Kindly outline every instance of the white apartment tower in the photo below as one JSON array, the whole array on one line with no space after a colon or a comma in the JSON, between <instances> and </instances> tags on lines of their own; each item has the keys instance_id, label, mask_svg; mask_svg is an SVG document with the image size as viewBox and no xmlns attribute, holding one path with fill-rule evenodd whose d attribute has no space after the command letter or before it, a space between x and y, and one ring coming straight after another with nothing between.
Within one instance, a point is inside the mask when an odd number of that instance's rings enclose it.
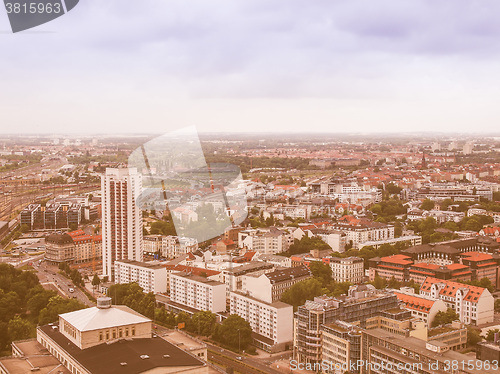
<instances>
[{"instance_id":1,"label":"white apartment tower","mask_svg":"<svg viewBox=\"0 0 500 374\"><path fill-rule=\"evenodd\" d=\"M142 187L142 178L135 168L107 168L105 173L101 179L102 205L102 225L103 275L108 276L110 280L113 280L114 274L114 261L125 259L139 261L143 261L142 237L143 233L142 228L142 210L135 204L135 198L141 193Z\"/></svg>"}]
</instances>

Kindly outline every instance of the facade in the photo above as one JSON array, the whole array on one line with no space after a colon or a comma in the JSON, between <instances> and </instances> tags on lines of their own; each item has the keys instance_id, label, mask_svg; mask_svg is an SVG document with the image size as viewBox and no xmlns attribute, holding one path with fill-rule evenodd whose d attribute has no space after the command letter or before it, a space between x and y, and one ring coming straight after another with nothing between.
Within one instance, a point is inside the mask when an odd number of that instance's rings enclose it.
<instances>
[{"instance_id":1,"label":"facade","mask_svg":"<svg viewBox=\"0 0 500 374\"><path fill-rule=\"evenodd\" d=\"M121 260L119 261L115 261L115 283L119 284L123 284L135 282L142 288L144 292L163 293L167 291L167 272L165 267L158 264L153 264L129 260Z\"/></svg>"},{"instance_id":2,"label":"facade","mask_svg":"<svg viewBox=\"0 0 500 374\"><path fill-rule=\"evenodd\" d=\"M245 248L251 251L255 251L264 254L274 254L286 251L289 246L289 240L290 234L274 227L270 227L269 229L259 229L243 230L238 233L238 246L241 248Z\"/></svg>"},{"instance_id":3,"label":"facade","mask_svg":"<svg viewBox=\"0 0 500 374\"><path fill-rule=\"evenodd\" d=\"M144 253L146 253L152 255L157 253L161 253L162 247L162 235L148 235L143 237L143 247Z\"/></svg>"},{"instance_id":4,"label":"facade","mask_svg":"<svg viewBox=\"0 0 500 374\"><path fill-rule=\"evenodd\" d=\"M270 303L260 300L238 292L230 292L230 314L237 314L248 322L256 336L254 336L254 345L269 352L274 352L288 349L292 345L293 337L293 308L291 305L278 301Z\"/></svg>"},{"instance_id":5,"label":"facade","mask_svg":"<svg viewBox=\"0 0 500 374\"><path fill-rule=\"evenodd\" d=\"M214 281L204 277L195 275L185 272L180 272L170 274L170 300L176 303L181 304L200 311L207 310L214 313L226 311L226 288L224 283Z\"/></svg>"},{"instance_id":6,"label":"facade","mask_svg":"<svg viewBox=\"0 0 500 374\"><path fill-rule=\"evenodd\" d=\"M346 240L348 244L352 244L353 248L359 248L361 244L366 242L379 241L394 239L394 226L364 219L360 220L354 219L356 220L351 220L347 223L339 222L332 225L332 230L342 231L347 235Z\"/></svg>"},{"instance_id":7,"label":"facade","mask_svg":"<svg viewBox=\"0 0 500 374\"><path fill-rule=\"evenodd\" d=\"M339 282L349 282L353 284L358 284L363 282L364 274L364 262L362 258L352 256L347 258L339 258L331 257L329 263L332 270L332 276L334 281Z\"/></svg>"},{"instance_id":8,"label":"facade","mask_svg":"<svg viewBox=\"0 0 500 374\"><path fill-rule=\"evenodd\" d=\"M321 325L321 343L322 361L330 363L322 370L326 373L344 373L346 368L349 368L351 362L356 362L360 360L361 350L361 329L353 325L341 321L337 321L326 325Z\"/></svg>"},{"instance_id":9,"label":"facade","mask_svg":"<svg viewBox=\"0 0 500 374\"><path fill-rule=\"evenodd\" d=\"M102 260L102 235L76 235L74 236L69 233L72 237L73 241L75 245L75 264L82 264L87 263L91 261L95 261L100 263Z\"/></svg>"},{"instance_id":10,"label":"facade","mask_svg":"<svg viewBox=\"0 0 500 374\"><path fill-rule=\"evenodd\" d=\"M282 269L258 275L250 274L243 277L242 291L246 293L250 296L268 303L272 303L280 300L283 293L295 284L299 282L312 277L310 270L306 266L302 265L297 267Z\"/></svg>"},{"instance_id":11,"label":"facade","mask_svg":"<svg viewBox=\"0 0 500 374\"><path fill-rule=\"evenodd\" d=\"M409 235L407 236L403 236L395 238L388 239L375 241L368 241L358 244L358 249L361 249L366 246L370 246L376 249L385 244L395 245L393 244L403 243L411 246L422 245L422 237L418 235Z\"/></svg>"},{"instance_id":12,"label":"facade","mask_svg":"<svg viewBox=\"0 0 500 374\"><path fill-rule=\"evenodd\" d=\"M427 277L420 289L420 294L436 300L439 299L443 301L447 307L452 308L459 316L460 321L466 324L479 325L493 321L494 313L494 298L487 289L450 281L446 281L434 278Z\"/></svg>"},{"instance_id":13,"label":"facade","mask_svg":"<svg viewBox=\"0 0 500 374\"><path fill-rule=\"evenodd\" d=\"M198 248L198 243L196 239L191 238L187 238L175 236L162 236L161 251L162 256L169 259L173 259L185 254L196 251Z\"/></svg>"},{"instance_id":14,"label":"facade","mask_svg":"<svg viewBox=\"0 0 500 374\"><path fill-rule=\"evenodd\" d=\"M393 294L387 292L376 290L372 285L361 285L359 286L351 286L347 296L336 297L316 297L313 301L309 300L302 306L300 306L294 316L294 345L293 352L294 358L300 362L309 363L318 363L321 359L321 325L326 325L334 322L340 320L358 325L363 328L366 327L367 320L378 315L380 311L398 307L397 297Z\"/></svg>"},{"instance_id":15,"label":"facade","mask_svg":"<svg viewBox=\"0 0 500 374\"><path fill-rule=\"evenodd\" d=\"M127 259L139 261L143 261L142 235L143 237L142 222L142 210L135 204L135 198L141 193L142 185L141 176L135 168L124 168L120 169L114 168L107 168L105 173L101 179L102 207L103 261L103 275L109 277L112 281L114 278L114 262L117 260Z\"/></svg>"},{"instance_id":16,"label":"facade","mask_svg":"<svg viewBox=\"0 0 500 374\"><path fill-rule=\"evenodd\" d=\"M273 264L264 262L257 261L253 261L248 263L238 266L231 268L224 269L220 275L220 281L226 284L226 297L229 298L230 291L236 291L243 292L243 280L246 275L254 274L252 275L257 276L274 271L275 266Z\"/></svg>"},{"instance_id":17,"label":"facade","mask_svg":"<svg viewBox=\"0 0 500 374\"><path fill-rule=\"evenodd\" d=\"M75 245L70 235L66 234L59 234L55 233L50 235L45 239L46 247L45 256L45 260L51 263L55 264L59 264L64 262L71 263L75 262Z\"/></svg>"}]
</instances>

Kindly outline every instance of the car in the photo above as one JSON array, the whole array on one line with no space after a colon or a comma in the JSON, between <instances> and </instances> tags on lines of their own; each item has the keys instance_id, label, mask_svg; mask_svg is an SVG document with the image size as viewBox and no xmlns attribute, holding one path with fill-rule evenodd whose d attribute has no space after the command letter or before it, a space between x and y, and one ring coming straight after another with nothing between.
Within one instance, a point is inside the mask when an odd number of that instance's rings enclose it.
<instances>
[{"instance_id":1,"label":"car","mask_svg":"<svg viewBox=\"0 0 500 374\"><path fill-rule=\"evenodd\" d=\"M236 359L238 360L242 360L242 357L241 356L237 356Z\"/></svg>"},{"instance_id":2,"label":"car","mask_svg":"<svg viewBox=\"0 0 500 374\"><path fill-rule=\"evenodd\" d=\"M73 288L69 288L69 292L73 293L75 290Z\"/></svg>"}]
</instances>

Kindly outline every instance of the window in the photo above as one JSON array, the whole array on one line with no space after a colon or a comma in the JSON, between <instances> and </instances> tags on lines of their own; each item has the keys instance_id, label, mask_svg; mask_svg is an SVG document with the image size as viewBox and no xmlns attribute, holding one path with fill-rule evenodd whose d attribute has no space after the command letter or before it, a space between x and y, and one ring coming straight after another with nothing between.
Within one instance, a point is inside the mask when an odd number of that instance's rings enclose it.
<instances>
[{"instance_id":1,"label":"window","mask_svg":"<svg viewBox=\"0 0 500 374\"><path fill-rule=\"evenodd\" d=\"M135 327L132 327L132 336L135 336Z\"/></svg>"},{"instance_id":2,"label":"window","mask_svg":"<svg viewBox=\"0 0 500 374\"><path fill-rule=\"evenodd\" d=\"M99 341L102 341L103 339L103 334L101 331L99 334Z\"/></svg>"}]
</instances>

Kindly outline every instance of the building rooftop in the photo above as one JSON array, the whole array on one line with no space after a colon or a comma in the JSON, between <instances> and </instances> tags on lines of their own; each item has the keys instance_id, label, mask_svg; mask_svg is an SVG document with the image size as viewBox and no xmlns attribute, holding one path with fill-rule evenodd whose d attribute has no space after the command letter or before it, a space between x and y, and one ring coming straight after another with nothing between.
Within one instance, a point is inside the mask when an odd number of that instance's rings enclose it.
<instances>
[{"instance_id":1,"label":"building rooftop","mask_svg":"<svg viewBox=\"0 0 500 374\"><path fill-rule=\"evenodd\" d=\"M161 263L154 263L142 262L133 260L125 259L115 261L116 264L118 262L128 264L151 269L160 269L165 267L166 266L159 264Z\"/></svg>"},{"instance_id":2,"label":"building rooftop","mask_svg":"<svg viewBox=\"0 0 500 374\"><path fill-rule=\"evenodd\" d=\"M180 271L182 272L172 273L172 276L178 276L198 282L206 284L215 286L218 285L223 285L224 283L209 279L209 278L193 274L192 272L184 271Z\"/></svg>"},{"instance_id":3,"label":"building rooftop","mask_svg":"<svg viewBox=\"0 0 500 374\"><path fill-rule=\"evenodd\" d=\"M109 308L102 309L97 307L83 309L58 315L64 320L80 331L88 331L140 323L151 322L151 320L144 317L127 306L121 305L114 305Z\"/></svg>"},{"instance_id":4,"label":"building rooftop","mask_svg":"<svg viewBox=\"0 0 500 374\"><path fill-rule=\"evenodd\" d=\"M82 350L74 344L56 329L52 329L51 325L46 325L38 328L41 330L53 340L65 351L73 357L89 371L94 374L133 374L147 372L154 369L161 368L169 368L164 372L174 372L175 368L200 367L205 365L204 363L170 343L163 339L158 337L142 339L120 340L110 344L105 343Z\"/></svg>"},{"instance_id":5,"label":"building rooftop","mask_svg":"<svg viewBox=\"0 0 500 374\"><path fill-rule=\"evenodd\" d=\"M230 292L236 294L237 294L245 297L254 301L258 302L262 304L268 305L277 309L285 308L289 308L292 307L291 305L280 301L276 301L272 303L269 303L253 297L241 292L235 291Z\"/></svg>"},{"instance_id":6,"label":"building rooftop","mask_svg":"<svg viewBox=\"0 0 500 374\"><path fill-rule=\"evenodd\" d=\"M302 265L301 266L293 267L280 270L276 270L271 272L264 275L269 279L272 284L283 282L293 279L309 276L311 276L310 270L306 266Z\"/></svg>"}]
</instances>

